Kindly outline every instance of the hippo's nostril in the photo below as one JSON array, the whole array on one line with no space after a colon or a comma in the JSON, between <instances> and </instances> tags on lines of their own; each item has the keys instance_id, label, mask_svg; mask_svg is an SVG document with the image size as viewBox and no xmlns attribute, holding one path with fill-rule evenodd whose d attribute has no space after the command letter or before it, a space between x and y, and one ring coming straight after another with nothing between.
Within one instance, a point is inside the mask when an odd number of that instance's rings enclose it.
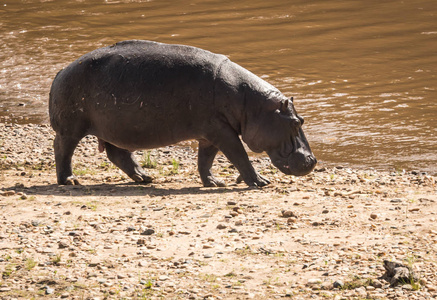
<instances>
[{"instance_id":1,"label":"hippo's nostril","mask_svg":"<svg viewBox=\"0 0 437 300\"><path fill-rule=\"evenodd\" d=\"M307 155L306 161L308 166L315 166L317 162L317 160L313 155L309 155L308 157Z\"/></svg>"}]
</instances>

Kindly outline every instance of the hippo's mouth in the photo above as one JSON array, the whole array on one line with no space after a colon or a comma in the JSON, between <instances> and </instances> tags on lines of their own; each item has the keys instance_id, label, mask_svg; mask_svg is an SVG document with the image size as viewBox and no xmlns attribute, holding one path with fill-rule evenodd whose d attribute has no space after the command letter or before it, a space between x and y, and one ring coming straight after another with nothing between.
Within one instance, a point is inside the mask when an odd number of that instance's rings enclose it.
<instances>
[{"instance_id":1,"label":"hippo's mouth","mask_svg":"<svg viewBox=\"0 0 437 300\"><path fill-rule=\"evenodd\" d=\"M303 132L300 128L297 135L291 135L289 140L284 141L279 149L268 151L268 154L273 164L282 172L288 175L302 176L311 172L314 168L317 162L311 150Z\"/></svg>"}]
</instances>

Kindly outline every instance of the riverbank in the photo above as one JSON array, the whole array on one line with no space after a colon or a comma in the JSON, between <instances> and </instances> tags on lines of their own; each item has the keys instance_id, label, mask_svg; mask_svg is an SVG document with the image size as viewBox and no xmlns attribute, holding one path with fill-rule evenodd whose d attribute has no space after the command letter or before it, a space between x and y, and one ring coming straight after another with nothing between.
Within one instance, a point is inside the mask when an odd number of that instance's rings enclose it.
<instances>
[{"instance_id":1,"label":"riverbank","mask_svg":"<svg viewBox=\"0 0 437 300\"><path fill-rule=\"evenodd\" d=\"M258 157L253 159L254 166L273 182L263 189L249 189L243 184L233 184L238 174L223 155L216 159L215 172L229 184L227 188L202 188L197 172L196 153L189 143L138 153L138 158L156 179L152 185L136 185L107 160L106 155L98 152L96 140L90 137L83 140L74 156L75 171L81 182L81 186L56 186L52 144L54 132L46 125L0 125L0 209L1 213L0 242L0 299L40 297L45 298L99 299L109 298L230 299L268 299L286 297L297 299L428 299L437 297L437 224L437 199L436 178L419 172L383 172L320 165L313 174L303 177L285 176L271 166L268 158ZM403 285L391 286L384 278L384 260L400 262L413 270L416 277Z\"/></svg>"}]
</instances>

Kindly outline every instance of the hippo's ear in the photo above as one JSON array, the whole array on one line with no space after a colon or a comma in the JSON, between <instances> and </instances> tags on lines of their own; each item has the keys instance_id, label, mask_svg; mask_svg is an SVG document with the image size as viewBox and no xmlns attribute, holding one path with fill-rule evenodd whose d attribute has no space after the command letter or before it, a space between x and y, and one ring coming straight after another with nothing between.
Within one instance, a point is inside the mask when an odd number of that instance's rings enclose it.
<instances>
[{"instance_id":1,"label":"hippo's ear","mask_svg":"<svg viewBox=\"0 0 437 300\"><path fill-rule=\"evenodd\" d=\"M293 103L293 99L294 101L293 97L290 97L290 102Z\"/></svg>"},{"instance_id":2,"label":"hippo's ear","mask_svg":"<svg viewBox=\"0 0 437 300\"><path fill-rule=\"evenodd\" d=\"M281 101L281 106L280 111L283 112L287 112L288 110L289 100L287 99L288 100Z\"/></svg>"}]
</instances>

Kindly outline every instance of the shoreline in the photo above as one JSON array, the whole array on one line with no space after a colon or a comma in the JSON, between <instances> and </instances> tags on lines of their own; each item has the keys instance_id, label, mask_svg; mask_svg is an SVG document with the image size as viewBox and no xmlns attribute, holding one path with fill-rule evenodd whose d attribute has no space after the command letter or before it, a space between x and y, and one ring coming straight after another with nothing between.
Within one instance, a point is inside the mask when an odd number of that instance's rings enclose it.
<instances>
[{"instance_id":1,"label":"shoreline","mask_svg":"<svg viewBox=\"0 0 437 300\"><path fill-rule=\"evenodd\" d=\"M8 123L4 123L0 122L0 146L4 145L5 141L12 140L12 144L19 142L27 142L27 134L31 142L35 142L35 139L38 139L38 143L30 145L35 153L44 155L44 163L54 164L53 142L54 136L54 132L49 124L36 124L30 123L26 124ZM319 161L316 169L324 168L351 169L364 171L391 172L407 174L410 173L414 175L430 175L436 177L437 174L427 172L414 167L406 169L399 170L392 166L387 168L377 168L364 165L350 165L348 162L338 163ZM30 161L30 154L23 151L23 147L15 152L2 150L0 154L2 156L8 155L10 159L1 161L6 166L12 167L16 164L20 165L25 164L35 164L36 160ZM197 141L184 141L177 144L162 148L169 152L168 148L180 147L185 150L187 145L194 149ZM252 152L246 147L249 157L259 158L264 159L269 157L264 153L259 154ZM82 140L80 145L90 143L96 139L91 136L87 136ZM137 151L137 158L146 152L159 151L156 149ZM21 133L9 134L5 128L9 128L12 130L21 131ZM197 159L197 153L194 153L190 158ZM44 147L45 151L37 150L40 146ZM100 155L96 150L91 155ZM73 159L73 163L77 156L76 151ZM31 133L32 130L36 130L36 132Z\"/></svg>"},{"instance_id":2,"label":"shoreline","mask_svg":"<svg viewBox=\"0 0 437 300\"><path fill-rule=\"evenodd\" d=\"M414 172L393 172L320 165L312 174L302 177L286 176L273 167L267 157L251 157L254 167L270 180L272 184L260 189L251 189L242 184L235 184L238 173L223 155L217 155L213 171L229 185L224 188L203 188L197 170L197 155L189 143L147 151L137 152L137 159L150 167L146 170L156 178L151 185L137 185L110 163L105 154L98 152L96 138L84 137L73 158L75 172L82 184L78 186L57 186L52 146L53 132L49 125L6 125L0 123L0 208L2 212L0 232L0 299L26 298L111 299L145 299L270 299L288 297L295 299L429 299L437 298L437 177ZM418 277L393 287L383 278L385 261L398 261L411 268Z\"/></svg>"}]
</instances>

